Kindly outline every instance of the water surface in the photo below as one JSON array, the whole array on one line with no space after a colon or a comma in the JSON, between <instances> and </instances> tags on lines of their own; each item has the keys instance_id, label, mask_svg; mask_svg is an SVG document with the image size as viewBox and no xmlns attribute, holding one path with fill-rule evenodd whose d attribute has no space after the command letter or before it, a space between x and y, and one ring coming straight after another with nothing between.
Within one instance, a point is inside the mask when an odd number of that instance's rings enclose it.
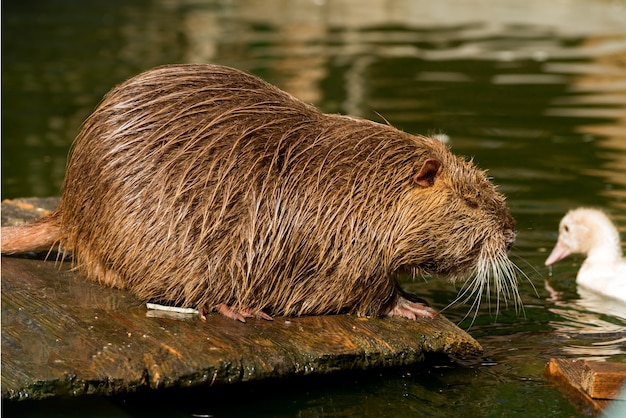
<instances>
[{"instance_id":1,"label":"water surface","mask_svg":"<svg viewBox=\"0 0 626 418\"><path fill-rule=\"evenodd\" d=\"M82 122L112 86L141 71L160 64L184 62L220 63L252 72L328 112L338 112L388 122L408 132L447 135L453 151L472 159L489 173L504 193L518 223L519 235L511 256L526 277L519 282L524 310L484 302L476 312L467 303L447 307L445 314L470 332L486 348L484 357L426 367L389 370L325 379L306 379L237 388L235 402L231 392L182 391L154 398L135 397L43 403L18 411L20 415L173 416L472 416L572 417L580 413L542 378L543 367L551 357L586 358L626 362L626 314L579 292L574 279L582 258L573 256L549 270L542 265L555 241L559 218L571 207L589 205L604 208L626 233L626 5L625 1L581 0L545 2L487 1L342 0L198 1L186 0L92 1L88 8L78 0L2 3L2 198L59 195L69 147ZM403 285L443 309L456 298L459 287L439 280L407 280Z\"/></svg>"}]
</instances>

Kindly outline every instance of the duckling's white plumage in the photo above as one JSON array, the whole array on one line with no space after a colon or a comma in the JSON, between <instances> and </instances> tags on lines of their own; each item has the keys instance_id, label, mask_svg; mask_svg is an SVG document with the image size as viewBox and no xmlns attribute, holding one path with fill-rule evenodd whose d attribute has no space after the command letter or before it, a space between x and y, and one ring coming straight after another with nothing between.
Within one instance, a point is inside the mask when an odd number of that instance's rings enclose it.
<instances>
[{"instance_id":1,"label":"duckling's white plumage","mask_svg":"<svg viewBox=\"0 0 626 418\"><path fill-rule=\"evenodd\" d=\"M549 266L573 253L579 253L587 256L578 273L576 281L580 286L597 293L626 302L626 260L622 256L619 233L608 217L600 210L585 208L578 208L568 212L560 223L557 243L545 263Z\"/></svg>"}]
</instances>

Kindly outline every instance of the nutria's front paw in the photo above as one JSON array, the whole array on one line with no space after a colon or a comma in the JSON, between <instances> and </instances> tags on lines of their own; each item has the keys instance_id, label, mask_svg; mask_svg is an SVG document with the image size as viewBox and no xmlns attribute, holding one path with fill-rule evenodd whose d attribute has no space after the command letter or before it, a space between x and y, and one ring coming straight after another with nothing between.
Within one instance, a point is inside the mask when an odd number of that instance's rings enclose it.
<instances>
[{"instance_id":1,"label":"nutria's front paw","mask_svg":"<svg viewBox=\"0 0 626 418\"><path fill-rule=\"evenodd\" d=\"M228 305L224 304L220 304L215 306L215 310L221 314L229 318L242 322L246 322L245 318L251 318L262 319L270 321L273 321L273 318L260 310L256 310L244 308L234 308Z\"/></svg>"},{"instance_id":2,"label":"nutria's front paw","mask_svg":"<svg viewBox=\"0 0 626 418\"><path fill-rule=\"evenodd\" d=\"M439 313L434 309L430 307L425 303L409 300L402 296L399 296L396 301L395 305L391 306L384 314L388 316L398 316L407 318L415 321L418 317L434 319Z\"/></svg>"}]
</instances>

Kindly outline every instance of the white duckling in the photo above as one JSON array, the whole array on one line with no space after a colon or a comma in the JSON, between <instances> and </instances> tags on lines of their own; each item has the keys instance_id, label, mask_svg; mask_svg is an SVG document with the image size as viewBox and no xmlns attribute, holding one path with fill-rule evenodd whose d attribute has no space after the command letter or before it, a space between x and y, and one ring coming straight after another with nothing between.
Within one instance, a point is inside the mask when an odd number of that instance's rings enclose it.
<instances>
[{"instance_id":1,"label":"white duckling","mask_svg":"<svg viewBox=\"0 0 626 418\"><path fill-rule=\"evenodd\" d=\"M577 208L568 212L560 223L558 240L553 250L545 262L546 267L551 265L573 253L579 253L587 256L577 275L576 281L578 285L588 290L622 301L626 303L626 260L622 256L619 233L608 217L600 210L585 208Z\"/></svg>"}]
</instances>

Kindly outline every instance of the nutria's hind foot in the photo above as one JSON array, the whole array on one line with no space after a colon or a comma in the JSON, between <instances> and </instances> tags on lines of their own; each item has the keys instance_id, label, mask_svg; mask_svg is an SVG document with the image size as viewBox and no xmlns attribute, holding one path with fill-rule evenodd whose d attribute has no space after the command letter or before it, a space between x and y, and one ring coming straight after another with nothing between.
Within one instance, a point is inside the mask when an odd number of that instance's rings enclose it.
<instances>
[{"instance_id":1,"label":"nutria's hind foot","mask_svg":"<svg viewBox=\"0 0 626 418\"><path fill-rule=\"evenodd\" d=\"M245 308L235 308L225 304L220 304L215 306L215 310L221 314L229 318L242 322L246 322L245 318L251 318L262 319L270 321L274 321L272 317L260 310L256 310Z\"/></svg>"},{"instance_id":2,"label":"nutria's hind foot","mask_svg":"<svg viewBox=\"0 0 626 418\"><path fill-rule=\"evenodd\" d=\"M410 300L403 296L398 296L394 305L393 305L385 312L382 313L387 316L398 316L414 320L418 318L427 318L432 319L439 315L437 311L429 306L425 301L412 300Z\"/></svg>"}]
</instances>

